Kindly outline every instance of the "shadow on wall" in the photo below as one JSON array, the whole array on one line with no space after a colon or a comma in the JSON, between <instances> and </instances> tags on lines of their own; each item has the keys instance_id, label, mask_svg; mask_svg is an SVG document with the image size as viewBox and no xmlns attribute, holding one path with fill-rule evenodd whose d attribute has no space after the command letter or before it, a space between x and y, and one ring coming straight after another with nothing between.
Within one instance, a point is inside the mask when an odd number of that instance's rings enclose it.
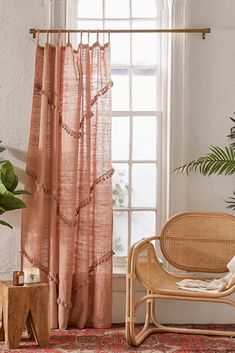
<instances>
[{"instance_id":1,"label":"shadow on wall","mask_svg":"<svg viewBox=\"0 0 235 353\"><path fill-rule=\"evenodd\" d=\"M10 151L13 156L17 159L23 162L26 162L27 158L27 152L13 147L7 147L7 150Z\"/></svg>"},{"instance_id":2,"label":"shadow on wall","mask_svg":"<svg viewBox=\"0 0 235 353\"><path fill-rule=\"evenodd\" d=\"M27 158L27 151L22 150L12 147L7 147L7 149L15 158L16 159L26 164ZM18 177L18 178L21 183L24 183L25 169L19 167L14 165L14 167L16 174Z\"/></svg>"}]
</instances>

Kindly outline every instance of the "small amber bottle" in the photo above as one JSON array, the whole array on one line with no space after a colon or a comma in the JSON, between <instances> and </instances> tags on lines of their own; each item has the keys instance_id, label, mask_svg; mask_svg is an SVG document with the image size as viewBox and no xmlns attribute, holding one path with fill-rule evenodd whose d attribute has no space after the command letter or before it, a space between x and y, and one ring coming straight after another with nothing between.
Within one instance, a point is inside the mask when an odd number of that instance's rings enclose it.
<instances>
[{"instance_id":1,"label":"small amber bottle","mask_svg":"<svg viewBox=\"0 0 235 353\"><path fill-rule=\"evenodd\" d=\"M14 271L13 274L13 285L18 286L23 286L24 284L24 272L20 270L21 271Z\"/></svg>"}]
</instances>

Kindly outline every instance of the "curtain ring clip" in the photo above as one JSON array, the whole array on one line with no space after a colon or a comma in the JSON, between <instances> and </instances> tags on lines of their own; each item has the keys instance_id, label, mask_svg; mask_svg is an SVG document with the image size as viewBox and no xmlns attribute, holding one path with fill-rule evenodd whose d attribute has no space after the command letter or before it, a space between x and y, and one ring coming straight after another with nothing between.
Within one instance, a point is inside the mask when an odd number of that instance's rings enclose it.
<instances>
[{"instance_id":1,"label":"curtain ring clip","mask_svg":"<svg viewBox=\"0 0 235 353\"><path fill-rule=\"evenodd\" d=\"M47 30L46 35L46 44L50 43L49 42L49 30Z\"/></svg>"},{"instance_id":2,"label":"curtain ring clip","mask_svg":"<svg viewBox=\"0 0 235 353\"><path fill-rule=\"evenodd\" d=\"M60 29L58 32L58 36L57 43L58 45L60 43L61 33Z\"/></svg>"},{"instance_id":3,"label":"curtain ring clip","mask_svg":"<svg viewBox=\"0 0 235 353\"><path fill-rule=\"evenodd\" d=\"M89 29L87 33L88 44L89 46L90 35L90 31Z\"/></svg>"}]
</instances>

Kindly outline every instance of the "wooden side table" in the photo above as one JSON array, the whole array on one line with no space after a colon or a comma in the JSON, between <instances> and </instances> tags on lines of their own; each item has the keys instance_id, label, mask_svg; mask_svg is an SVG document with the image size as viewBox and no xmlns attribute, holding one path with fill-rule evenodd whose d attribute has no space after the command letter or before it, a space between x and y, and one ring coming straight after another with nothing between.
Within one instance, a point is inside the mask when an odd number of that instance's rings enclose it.
<instances>
[{"instance_id":1,"label":"wooden side table","mask_svg":"<svg viewBox=\"0 0 235 353\"><path fill-rule=\"evenodd\" d=\"M49 344L49 314L48 310L49 300L49 288L48 284L44 283L33 284L21 286L14 286L12 281L2 281L0 284L0 314L3 318L3 326L5 341L5 345L10 349L16 348L19 346L21 337L26 324L29 331L34 337L36 341L41 347Z\"/></svg>"}]
</instances>

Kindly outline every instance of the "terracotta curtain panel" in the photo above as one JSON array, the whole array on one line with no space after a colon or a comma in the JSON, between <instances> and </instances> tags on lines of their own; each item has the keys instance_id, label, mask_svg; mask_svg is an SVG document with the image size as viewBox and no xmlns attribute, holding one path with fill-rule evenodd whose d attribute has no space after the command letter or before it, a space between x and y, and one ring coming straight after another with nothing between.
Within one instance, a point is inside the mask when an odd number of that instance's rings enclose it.
<instances>
[{"instance_id":1,"label":"terracotta curtain panel","mask_svg":"<svg viewBox=\"0 0 235 353\"><path fill-rule=\"evenodd\" d=\"M33 193L33 196L26 196L25 200L29 207L22 212L22 242L21 253L24 267L39 266L41 273L41 281L50 283L50 318L51 328L66 329L69 323L78 327L92 326L98 328L109 327L111 323L112 283L112 200L111 177L114 171L111 164L111 92L112 82L110 76L110 43L101 46L97 41L92 46L80 44L75 51L70 43L63 47L59 42L55 47L46 42L45 47L37 46L31 123L25 183L25 188Z\"/></svg>"}]
</instances>

